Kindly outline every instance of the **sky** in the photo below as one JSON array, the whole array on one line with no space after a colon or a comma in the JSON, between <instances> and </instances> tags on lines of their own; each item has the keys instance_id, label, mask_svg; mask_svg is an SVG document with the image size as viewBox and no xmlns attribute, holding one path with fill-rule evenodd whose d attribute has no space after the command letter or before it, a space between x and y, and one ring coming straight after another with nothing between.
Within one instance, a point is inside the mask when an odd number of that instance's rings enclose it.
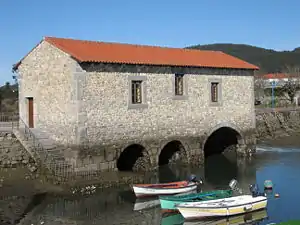
<instances>
[{"instance_id":1,"label":"sky","mask_svg":"<svg viewBox=\"0 0 300 225\"><path fill-rule=\"evenodd\" d=\"M0 85L8 81L12 82L11 66L24 56L45 36L50 36L102 41L175 47L184 47L198 44L231 43L248 44L275 50L292 50L300 45L300 16L299 12L300 0L253 0L249 1L237 0L188 0L184 1L174 0L156 0L146 1L136 0L132 1L128 0L47 0L0 0Z\"/></svg>"}]
</instances>

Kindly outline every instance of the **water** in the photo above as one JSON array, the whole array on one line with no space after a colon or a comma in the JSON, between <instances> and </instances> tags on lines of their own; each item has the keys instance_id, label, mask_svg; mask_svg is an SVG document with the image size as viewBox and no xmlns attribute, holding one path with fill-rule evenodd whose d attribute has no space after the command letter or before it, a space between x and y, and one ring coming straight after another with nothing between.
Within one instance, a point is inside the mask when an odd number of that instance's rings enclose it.
<instances>
[{"instance_id":1,"label":"water","mask_svg":"<svg viewBox=\"0 0 300 225\"><path fill-rule=\"evenodd\" d=\"M261 224L275 223L292 219L300 219L299 209L298 204L300 200L299 192L300 182L300 148L293 146L284 147L279 145L271 147L270 143L262 143L253 159L245 161L237 161L231 156L225 156L221 155L210 158L206 161L204 168L200 169L199 168L167 167L161 169L158 174L153 175L158 178L160 182L165 182L186 179L188 174L193 173L203 178L205 182L202 190L211 190L217 188L226 188L230 180L233 178L237 179L244 193L248 192L248 185L256 182L263 191L263 181L270 178L274 184L274 190L268 194L269 200L267 210L246 215L242 215L231 219L238 220L240 225L245 220L249 222L248 224ZM105 190L98 190L95 194L82 196L55 196L50 194L44 195L45 194L34 196L34 201L30 201L25 204L23 208L19 206L19 219L16 215L13 222L27 225L35 224L53 225L60 224L115 224L132 225L136 224L143 225L149 224L153 225L160 224L166 225L181 224L186 224L180 214L167 216L162 214L159 205L155 207L156 199L140 200L136 200L129 187L121 189L112 188ZM11 210L8 212L16 211L17 200L11 200ZM0 218L10 218L6 211L0 210ZM279 198L274 197L275 192L279 194ZM152 203L153 208L144 208L151 205ZM0 200L0 209L4 208L3 207ZM220 220L219 223L224 222L224 220ZM190 225L194 225L197 223L190 223Z\"/></svg>"}]
</instances>

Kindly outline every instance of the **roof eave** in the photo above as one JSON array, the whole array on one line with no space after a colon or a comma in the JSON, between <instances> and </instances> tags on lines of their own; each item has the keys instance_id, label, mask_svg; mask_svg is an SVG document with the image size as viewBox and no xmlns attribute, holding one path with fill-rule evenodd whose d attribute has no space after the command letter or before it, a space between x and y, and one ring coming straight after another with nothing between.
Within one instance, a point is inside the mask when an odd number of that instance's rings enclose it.
<instances>
[{"instance_id":1,"label":"roof eave","mask_svg":"<svg viewBox=\"0 0 300 225\"><path fill-rule=\"evenodd\" d=\"M155 64L137 63L119 62L98 61L88 60L83 60L79 59L76 57L71 55L71 58L75 60L79 63L99 63L116 64L121 64L136 65L140 65L157 66L173 66L178 67L176 66L183 67L189 67L204 68L208 68L225 69L233 69L250 70L260 70L260 68L254 65L247 67L224 67L208 66L204 66L186 65L160 64Z\"/></svg>"}]
</instances>

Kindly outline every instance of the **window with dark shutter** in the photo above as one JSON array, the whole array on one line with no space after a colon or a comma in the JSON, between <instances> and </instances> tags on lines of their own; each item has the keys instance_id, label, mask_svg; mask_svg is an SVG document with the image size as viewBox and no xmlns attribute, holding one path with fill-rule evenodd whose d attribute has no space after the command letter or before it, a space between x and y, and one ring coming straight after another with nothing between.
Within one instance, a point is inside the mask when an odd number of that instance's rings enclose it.
<instances>
[{"instance_id":1,"label":"window with dark shutter","mask_svg":"<svg viewBox=\"0 0 300 225\"><path fill-rule=\"evenodd\" d=\"M133 80L132 83L132 104L141 104L142 102L142 81Z\"/></svg>"},{"instance_id":2,"label":"window with dark shutter","mask_svg":"<svg viewBox=\"0 0 300 225\"><path fill-rule=\"evenodd\" d=\"M181 74L175 74L175 95L179 96L177 95L182 96L184 94L183 83L183 75Z\"/></svg>"},{"instance_id":3,"label":"window with dark shutter","mask_svg":"<svg viewBox=\"0 0 300 225\"><path fill-rule=\"evenodd\" d=\"M220 84L216 82L212 82L211 85L211 101L214 102L218 102L218 84Z\"/></svg>"}]
</instances>

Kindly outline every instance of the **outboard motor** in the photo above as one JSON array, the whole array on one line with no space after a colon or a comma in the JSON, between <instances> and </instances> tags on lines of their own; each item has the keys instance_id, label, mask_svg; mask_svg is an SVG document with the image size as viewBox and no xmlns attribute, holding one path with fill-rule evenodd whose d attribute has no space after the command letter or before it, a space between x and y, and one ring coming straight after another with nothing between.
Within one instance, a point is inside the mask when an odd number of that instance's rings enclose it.
<instances>
[{"instance_id":1,"label":"outboard motor","mask_svg":"<svg viewBox=\"0 0 300 225\"><path fill-rule=\"evenodd\" d=\"M196 176L197 175L192 174L188 177L188 181L191 182L203 184L203 182L201 178L198 180Z\"/></svg>"},{"instance_id":2,"label":"outboard motor","mask_svg":"<svg viewBox=\"0 0 300 225\"><path fill-rule=\"evenodd\" d=\"M238 181L234 179L232 179L229 184L229 186L231 189L231 190L239 192L241 194L242 194L242 190L238 187Z\"/></svg>"},{"instance_id":3,"label":"outboard motor","mask_svg":"<svg viewBox=\"0 0 300 225\"><path fill-rule=\"evenodd\" d=\"M265 194L260 192L259 189L258 185L257 184L253 184L249 186L249 189L253 197L264 196L265 196Z\"/></svg>"},{"instance_id":4,"label":"outboard motor","mask_svg":"<svg viewBox=\"0 0 300 225\"><path fill-rule=\"evenodd\" d=\"M232 190L236 190L237 188L238 183L237 180L233 179L232 179L229 184L229 186Z\"/></svg>"}]
</instances>

